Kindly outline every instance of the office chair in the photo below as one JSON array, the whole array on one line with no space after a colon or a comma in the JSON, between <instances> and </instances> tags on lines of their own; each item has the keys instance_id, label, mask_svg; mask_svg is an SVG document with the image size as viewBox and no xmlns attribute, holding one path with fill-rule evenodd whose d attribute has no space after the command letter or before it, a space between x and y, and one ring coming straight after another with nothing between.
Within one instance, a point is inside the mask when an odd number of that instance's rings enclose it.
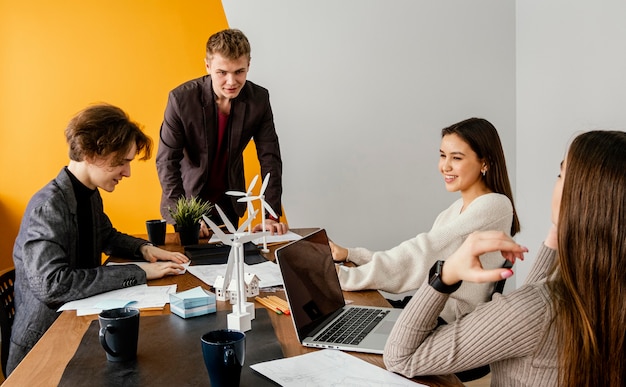
<instances>
[{"instance_id":1,"label":"office chair","mask_svg":"<svg viewBox=\"0 0 626 387\"><path fill-rule=\"evenodd\" d=\"M10 343L11 331L15 313L14 300L14 291L15 271L14 267L4 271L0 276L0 329L1 345L0 356L2 371L3 374L6 378L6 368Z\"/></svg>"},{"instance_id":2,"label":"office chair","mask_svg":"<svg viewBox=\"0 0 626 387\"><path fill-rule=\"evenodd\" d=\"M480 367L456 373L457 378L459 378L463 383L482 378L483 377L490 373L490 365L486 365ZM497 293L502 294L504 287L505 287L506 279L503 279L495 283L491 298L493 298L493 295ZM506 259L502 267L508 269L512 268L513 264Z\"/></svg>"}]
</instances>

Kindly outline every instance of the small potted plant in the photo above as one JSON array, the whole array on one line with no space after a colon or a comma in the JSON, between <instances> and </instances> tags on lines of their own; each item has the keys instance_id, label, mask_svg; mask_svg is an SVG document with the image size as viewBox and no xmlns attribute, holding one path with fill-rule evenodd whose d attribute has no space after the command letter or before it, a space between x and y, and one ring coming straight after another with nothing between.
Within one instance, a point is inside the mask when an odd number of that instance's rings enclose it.
<instances>
[{"instance_id":1,"label":"small potted plant","mask_svg":"<svg viewBox=\"0 0 626 387\"><path fill-rule=\"evenodd\" d=\"M183 246L188 245L197 244L199 240L200 222L203 215L208 215L213 206L209 201L205 201L196 197L185 198L181 197L176 202L174 207L167 208L175 223L175 228L179 235L180 241Z\"/></svg>"}]
</instances>

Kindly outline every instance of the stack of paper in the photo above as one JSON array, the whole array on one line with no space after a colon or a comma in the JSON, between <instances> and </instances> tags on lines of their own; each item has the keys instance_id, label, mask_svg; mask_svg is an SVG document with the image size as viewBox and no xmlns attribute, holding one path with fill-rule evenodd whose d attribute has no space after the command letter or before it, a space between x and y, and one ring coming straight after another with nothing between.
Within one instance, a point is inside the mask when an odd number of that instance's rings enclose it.
<instances>
[{"instance_id":1,"label":"stack of paper","mask_svg":"<svg viewBox=\"0 0 626 387\"><path fill-rule=\"evenodd\" d=\"M206 291L199 286L189 290L174 294L170 294L170 308L171 312L181 317L185 318L198 316L216 312L216 301L215 294L209 291Z\"/></svg>"}]
</instances>

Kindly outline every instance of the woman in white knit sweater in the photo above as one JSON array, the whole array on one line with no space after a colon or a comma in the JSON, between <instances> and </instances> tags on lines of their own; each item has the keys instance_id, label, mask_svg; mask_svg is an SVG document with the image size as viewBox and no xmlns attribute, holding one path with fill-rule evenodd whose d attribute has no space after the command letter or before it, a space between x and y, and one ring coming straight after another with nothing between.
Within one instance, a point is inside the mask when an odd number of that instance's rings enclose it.
<instances>
[{"instance_id":1,"label":"woman in white knit sweater","mask_svg":"<svg viewBox=\"0 0 626 387\"><path fill-rule=\"evenodd\" d=\"M492 386L626 386L626 331L624 325L626 314L626 134L622 131L592 131L580 135L572 142L554 190L552 204L552 227L523 286L511 293L479 306L471 313L451 324L438 326L437 317L449 294L463 282L497 281L512 276L511 269L484 270L478 257L486 252L500 252L512 262L528 251L501 232L486 231L472 234L461 247L444 262L439 262L431 268L432 276L420 288L406 307L394 327L385 347L384 360L387 369L411 377L419 375L449 374L490 364Z\"/></svg>"},{"instance_id":2,"label":"woman in white knit sweater","mask_svg":"<svg viewBox=\"0 0 626 387\"><path fill-rule=\"evenodd\" d=\"M417 289L423 282L430 267L438 259L451 255L462 243L468 235L477 230L500 230L512 236L519 231L519 222L516 214L502 146L496 129L489 121L478 118L471 118L442 129L439 169L444 179L446 189L451 192L460 192L461 197L438 216L429 232L422 233L389 250L373 252L363 248L345 248L330 242L334 260L353 262L357 267L342 266L337 270L342 289L350 291L373 289L399 293ZM450 322L474 309L478 303L488 300L493 290L493 284L468 284L463 285L449 300L441 315L445 321ZM486 268L501 267L504 261L497 253L483 255L480 259Z\"/></svg>"}]
</instances>

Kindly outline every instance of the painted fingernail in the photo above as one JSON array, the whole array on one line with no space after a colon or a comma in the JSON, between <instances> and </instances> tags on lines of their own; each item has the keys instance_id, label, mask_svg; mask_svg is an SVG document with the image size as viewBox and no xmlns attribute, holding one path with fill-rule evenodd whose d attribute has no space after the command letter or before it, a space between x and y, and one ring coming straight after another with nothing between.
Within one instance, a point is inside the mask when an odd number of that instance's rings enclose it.
<instances>
[{"instance_id":1,"label":"painted fingernail","mask_svg":"<svg viewBox=\"0 0 626 387\"><path fill-rule=\"evenodd\" d=\"M511 270L507 270L503 272L501 272L501 277L502 279L506 279L512 276L513 275L513 271Z\"/></svg>"}]
</instances>

